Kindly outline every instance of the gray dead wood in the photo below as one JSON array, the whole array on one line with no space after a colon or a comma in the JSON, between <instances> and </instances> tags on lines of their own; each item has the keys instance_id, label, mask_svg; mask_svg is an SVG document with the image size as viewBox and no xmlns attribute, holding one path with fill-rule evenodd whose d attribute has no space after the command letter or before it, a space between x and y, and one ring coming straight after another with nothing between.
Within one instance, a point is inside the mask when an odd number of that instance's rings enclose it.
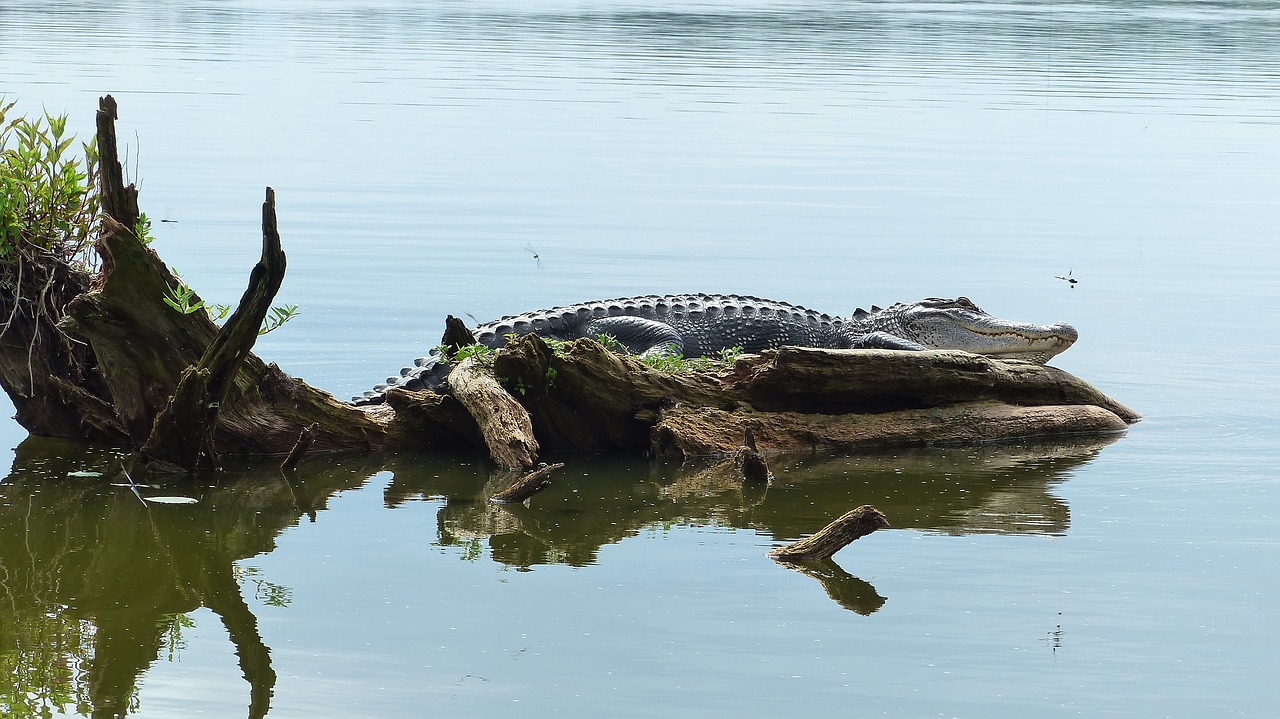
<instances>
[{"instance_id":1,"label":"gray dead wood","mask_svg":"<svg viewBox=\"0 0 1280 719\"><path fill-rule=\"evenodd\" d=\"M879 530L890 526L886 517L871 505L863 505L848 512L811 536L786 546L772 550L768 555L777 560L788 562L828 559L853 541Z\"/></svg>"},{"instance_id":2,"label":"gray dead wood","mask_svg":"<svg viewBox=\"0 0 1280 719\"><path fill-rule=\"evenodd\" d=\"M551 476L555 471L564 467L564 463L556 463L540 467L519 477L516 481L507 488L491 496L490 501L497 503L515 503L522 502L543 491L551 486Z\"/></svg>"},{"instance_id":3,"label":"gray dead wood","mask_svg":"<svg viewBox=\"0 0 1280 719\"><path fill-rule=\"evenodd\" d=\"M490 372L479 365L474 358L468 358L457 365L449 375L450 394L465 408L478 425L491 458L501 469L525 469L533 467L539 448L528 412L508 393Z\"/></svg>"}]
</instances>

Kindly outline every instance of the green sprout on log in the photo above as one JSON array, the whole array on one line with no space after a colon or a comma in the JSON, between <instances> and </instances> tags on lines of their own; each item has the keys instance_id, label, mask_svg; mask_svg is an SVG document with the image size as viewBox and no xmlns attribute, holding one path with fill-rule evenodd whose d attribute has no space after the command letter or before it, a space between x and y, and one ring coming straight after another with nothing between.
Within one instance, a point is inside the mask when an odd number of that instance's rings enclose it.
<instances>
[{"instance_id":1,"label":"green sprout on log","mask_svg":"<svg viewBox=\"0 0 1280 719\"><path fill-rule=\"evenodd\" d=\"M216 323L226 318L230 312L230 306L223 304L207 304L196 296L195 291L191 288L175 273L176 284L167 286L166 295L161 299L172 309L182 314L191 314L203 309L207 312L211 320ZM302 313L297 304L273 306L258 332L259 336L265 335L279 328Z\"/></svg>"}]
</instances>

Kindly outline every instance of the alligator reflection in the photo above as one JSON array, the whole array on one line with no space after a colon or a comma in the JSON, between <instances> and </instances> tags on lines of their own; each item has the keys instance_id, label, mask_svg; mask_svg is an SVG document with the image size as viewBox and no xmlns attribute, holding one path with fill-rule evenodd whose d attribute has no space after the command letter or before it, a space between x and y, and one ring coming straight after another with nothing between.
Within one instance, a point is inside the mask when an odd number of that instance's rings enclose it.
<instances>
[{"instance_id":1,"label":"alligator reflection","mask_svg":"<svg viewBox=\"0 0 1280 719\"><path fill-rule=\"evenodd\" d=\"M885 512L896 527L946 533L993 532L1062 534L1069 525L1068 507L1051 490L1073 468L1089 460L1108 440L917 451L858 458L817 458L774 464L778 480L767 488L742 487L730 466L683 468L665 464L575 458L530 505L491 505L486 498L502 487L479 466L437 457L317 458L304 462L297 475L284 482L275 467L219 472L214 485L184 485L180 491L198 496L199 504L144 506L129 490L109 485L120 459L116 452L33 438L18 448L13 471L0 485L0 706L5 716L31 717L57 712L108 717L122 716L137 707L137 681L166 648L174 652L188 613L205 606L226 626L249 687L249 717L266 716L276 678L271 659L240 585L246 578L234 563L273 550L276 537L307 515L314 522L335 492L359 487L383 469L394 475L383 494L388 507L427 498L438 503L437 544L487 548L494 561L523 571L547 562L581 566L595 563L600 548L656 526L708 524L752 529L781 543L809 534L852 506L870 502ZM816 579L839 606L870 615L886 601L871 586L828 561L793 567ZM86 470L104 473L102 477L73 476Z\"/></svg>"},{"instance_id":2,"label":"alligator reflection","mask_svg":"<svg viewBox=\"0 0 1280 719\"><path fill-rule=\"evenodd\" d=\"M525 505L494 505L485 499L503 486L477 486L473 472L446 474L405 459L388 464L394 475L384 497L389 508L416 499L446 500L437 516L439 544L448 546L486 540L493 560L525 571L538 564L557 563L581 566L595 562L599 549L655 526L712 524L755 530L784 544L812 533L848 509L871 503L887 515L895 527L951 534L979 533L1064 534L1069 526L1069 507L1051 491L1074 468L1088 461L1116 437L1088 437L1046 442L909 450L859 457L829 457L773 462L777 480L767 487L743 485L730 462L701 468L604 460L572 460L550 489ZM843 607L864 615L874 612L885 602L872 585L849 574L832 560L788 566L819 581L829 596Z\"/></svg>"},{"instance_id":3,"label":"alligator reflection","mask_svg":"<svg viewBox=\"0 0 1280 719\"><path fill-rule=\"evenodd\" d=\"M445 546L485 538L494 560L521 570L552 562L580 566L594 563L599 549L654 526L714 524L760 531L783 543L810 534L844 511L860 504L873 504L888 516L894 527L955 534L979 533L1064 534L1069 526L1069 507L1051 491L1072 469L1088 461L1115 438L1093 437L1066 441L910 450L872 456L810 458L773 463L777 480L767 487L744 486L729 463L694 469L663 464L574 459L556 478L552 488L525 505L494 505L484 500L500 487L478 485L473 470L442 473L437 465L422 465L409 458L391 460L385 467L395 474L384 495L389 508L416 499L445 500L437 518L439 543Z\"/></svg>"}]
</instances>

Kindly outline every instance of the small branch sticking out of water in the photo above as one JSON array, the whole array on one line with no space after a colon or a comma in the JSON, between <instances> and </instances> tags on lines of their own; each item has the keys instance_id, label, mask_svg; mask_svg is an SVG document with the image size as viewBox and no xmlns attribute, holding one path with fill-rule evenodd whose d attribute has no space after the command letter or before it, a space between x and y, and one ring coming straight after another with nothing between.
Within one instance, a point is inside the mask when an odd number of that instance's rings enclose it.
<instances>
[{"instance_id":1,"label":"small branch sticking out of water","mask_svg":"<svg viewBox=\"0 0 1280 719\"><path fill-rule=\"evenodd\" d=\"M292 449L280 466L281 471L291 471L295 469L305 454L309 449L314 439L319 427L318 423L313 423L301 430L297 441Z\"/></svg>"},{"instance_id":2,"label":"small branch sticking out of water","mask_svg":"<svg viewBox=\"0 0 1280 719\"><path fill-rule=\"evenodd\" d=\"M736 463L740 468L744 482L751 483L768 482L771 477L767 462L759 451L755 440L753 430L748 426L745 430L745 445L739 449L736 459Z\"/></svg>"},{"instance_id":3,"label":"small branch sticking out of water","mask_svg":"<svg viewBox=\"0 0 1280 719\"><path fill-rule=\"evenodd\" d=\"M550 487L551 483L551 474L564 466L563 462L546 465L524 475L509 487L493 496L490 501L497 503L516 503L521 502Z\"/></svg>"},{"instance_id":4,"label":"small branch sticking out of water","mask_svg":"<svg viewBox=\"0 0 1280 719\"><path fill-rule=\"evenodd\" d=\"M768 555L778 561L791 562L829 558L852 542L877 530L890 527L888 520L880 511L870 505L862 505L837 519L813 535L789 545L771 551Z\"/></svg>"}]
</instances>

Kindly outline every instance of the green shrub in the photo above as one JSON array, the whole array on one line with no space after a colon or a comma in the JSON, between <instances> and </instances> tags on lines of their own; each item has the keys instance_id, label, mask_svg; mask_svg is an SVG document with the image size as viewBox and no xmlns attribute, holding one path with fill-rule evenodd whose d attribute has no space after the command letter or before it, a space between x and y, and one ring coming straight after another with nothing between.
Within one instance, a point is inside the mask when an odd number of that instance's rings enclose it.
<instances>
[{"instance_id":1,"label":"green shrub","mask_svg":"<svg viewBox=\"0 0 1280 719\"><path fill-rule=\"evenodd\" d=\"M16 103L0 104L0 265L14 269L24 262L46 263L56 261L86 269L93 263L92 240L98 227L100 207L98 189L96 140L78 145L83 154L77 155L73 148L76 138L66 136L67 117L47 113L33 120L23 117L9 120L7 116Z\"/></svg>"}]
</instances>

